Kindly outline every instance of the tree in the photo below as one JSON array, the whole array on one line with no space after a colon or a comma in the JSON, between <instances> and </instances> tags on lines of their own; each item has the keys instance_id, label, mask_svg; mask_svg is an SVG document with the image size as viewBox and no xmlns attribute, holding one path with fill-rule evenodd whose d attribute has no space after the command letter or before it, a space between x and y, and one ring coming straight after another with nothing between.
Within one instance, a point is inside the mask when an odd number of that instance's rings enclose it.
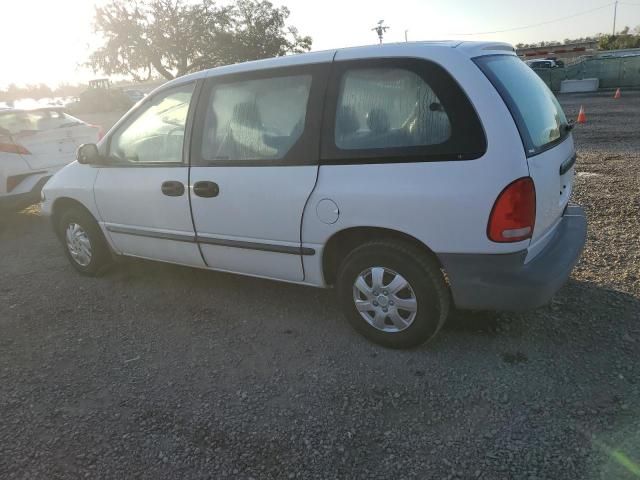
<instances>
[{"instance_id":1,"label":"tree","mask_svg":"<svg viewBox=\"0 0 640 480\"><path fill-rule=\"evenodd\" d=\"M615 35L599 35L598 42L599 49L604 50L629 49L630 48L640 48L640 25L632 30L627 26Z\"/></svg>"},{"instance_id":2,"label":"tree","mask_svg":"<svg viewBox=\"0 0 640 480\"><path fill-rule=\"evenodd\" d=\"M0 101L12 101L23 98L27 98L40 99L48 97L52 97L54 93L50 87L45 84L42 83L38 84L30 84L22 86L18 86L15 84L10 84L5 91L0 91Z\"/></svg>"},{"instance_id":3,"label":"tree","mask_svg":"<svg viewBox=\"0 0 640 480\"><path fill-rule=\"evenodd\" d=\"M79 94L87 89L87 85L83 85L79 84L74 85L66 83L62 83L53 91L53 96L61 96L65 97L72 96L78 96Z\"/></svg>"},{"instance_id":4,"label":"tree","mask_svg":"<svg viewBox=\"0 0 640 480\"><path fill-rule=\"evenodd\" d=\"M183 0L112 0L108 4L96 8L94 30L103 37L103 44L91 54L87 63L95 71L101 71L107 74L126 74L139 81L150 78L154 70L164 77L170 79L203 69L237 62L309 51L313 40L307 36L300 36L296 28L285 24L290 12L286 7L275 8L268 0L237 0L233 3L220 6L213 0L200 0L198 4Z\"/></svg>"},{"instance_id":5,"label":"tree","mask_svg":"<svg viewBox=\"0 0 640 480\"><path fill-rule=\"evenodd\" d=\"M522 43L517 44L516 48L520 49L525 48L533 48L549 46L553 46L566 45L574 43L578 43L587 42L597 41L598 37L582 37L574 39L566 38L562 42L554 41L544 41L533 43L528 44Z\"/></svg>"},{"instance_id":6,"label":"tree","mask_svg":"<svg viewBox=\"0 0 640 480\"><path fill-rule=\"evenodd\" d=\"M629 26L625 27L614 36L600 33L596 35L574 39L565 38L562 44L565 45L573 43L590 42L598 42L598 48L601 50L608 50L632 48L640 48L640 26L635 27L632 31ZM540 42L528 44L522 43L517 44L516 48L520 49L527 48L561 45L559 42L551 41L542 41Z\"/></svg>"}]
</instances>

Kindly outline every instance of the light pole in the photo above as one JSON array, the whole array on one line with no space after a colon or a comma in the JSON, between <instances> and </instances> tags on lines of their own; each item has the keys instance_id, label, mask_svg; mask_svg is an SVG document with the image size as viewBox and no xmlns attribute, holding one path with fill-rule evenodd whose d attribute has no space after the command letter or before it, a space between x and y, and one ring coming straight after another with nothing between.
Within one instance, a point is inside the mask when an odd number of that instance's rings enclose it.
<instances>
[{"instance_id":1,"label":"light pole","mask_svg":"<svg viewBox=\"0 0 640 480\"><path fill-rule=\"evenodd\" d=\"M615 38L616 30L616 22L617 12L618 0L616 0L614 4L614 10L613 25L613 29L612 36L614 36Z\"/></svg>"}]
</instances>

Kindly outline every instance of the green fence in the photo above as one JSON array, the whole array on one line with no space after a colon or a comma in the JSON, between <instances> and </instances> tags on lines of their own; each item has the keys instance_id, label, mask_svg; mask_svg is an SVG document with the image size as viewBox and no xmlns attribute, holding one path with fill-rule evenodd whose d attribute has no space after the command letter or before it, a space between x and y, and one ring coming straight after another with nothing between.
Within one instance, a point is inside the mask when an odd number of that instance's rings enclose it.
<instances>
[{"instance_id":1,"label":"green fence","mask_svg":"<svg viewBox=\"0 0 640 480\"><path fill-rule=\"evenodd\" d=\"M600 88L616 88L621 87L634 88L640 88L640 55L624 57L613 57L586 59L579 63L565 67L561 67L550 69L535 69L536 72L554 92L560 91L560 85L563 80L568 80L592 78L598 78L599 82Z\"/></svg>"}]
</instances>

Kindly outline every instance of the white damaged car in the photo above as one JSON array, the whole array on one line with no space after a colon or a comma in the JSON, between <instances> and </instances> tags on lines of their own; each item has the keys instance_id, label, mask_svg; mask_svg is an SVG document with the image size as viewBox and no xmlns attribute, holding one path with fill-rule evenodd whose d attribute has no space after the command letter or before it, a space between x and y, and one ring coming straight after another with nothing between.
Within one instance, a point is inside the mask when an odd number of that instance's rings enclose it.
<instances>
[{"instance_id":1,"label":"white damaged car","mask_svg":"<svg viewBox=\"0 0 640 480\"><path fill-rule=\"evenodd\" d=\"M49 178L59 169L75 160L76 149L82 144L99 141L103 134L102 127L91 125L67 114L59 107L46 107L35 109L0 109L0 210L19 210L40 201L41 189Z\"/></svg>"}]
</instances>

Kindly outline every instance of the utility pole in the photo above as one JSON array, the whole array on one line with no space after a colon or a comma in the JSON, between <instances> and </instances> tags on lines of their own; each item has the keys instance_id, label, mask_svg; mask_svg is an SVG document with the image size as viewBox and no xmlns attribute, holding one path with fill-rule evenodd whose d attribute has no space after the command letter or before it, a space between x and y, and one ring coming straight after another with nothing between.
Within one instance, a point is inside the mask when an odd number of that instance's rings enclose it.
<instances>
[{"instance_id":1,"label":"utility pole","mask_svg":"<svg viewBox=\"0 0 640 480\"><path fill-rule=\"evenodd\" d=\"M405 42L408 42L408 30L405 30L404 33L405 38Z\"/></svg>"},{"instance_id":2,"label":"utility pole","mask_svg":"<svg viewBox=\"0 0 640 480\"><path fill-rule=\"evenodd\" d=\"M616 0L614 4L614 10L613 25L613 29L612 36L614 36L615 38L616 32L616 22L617 12L618 0Z\"/></svg>"}]
</instances>

